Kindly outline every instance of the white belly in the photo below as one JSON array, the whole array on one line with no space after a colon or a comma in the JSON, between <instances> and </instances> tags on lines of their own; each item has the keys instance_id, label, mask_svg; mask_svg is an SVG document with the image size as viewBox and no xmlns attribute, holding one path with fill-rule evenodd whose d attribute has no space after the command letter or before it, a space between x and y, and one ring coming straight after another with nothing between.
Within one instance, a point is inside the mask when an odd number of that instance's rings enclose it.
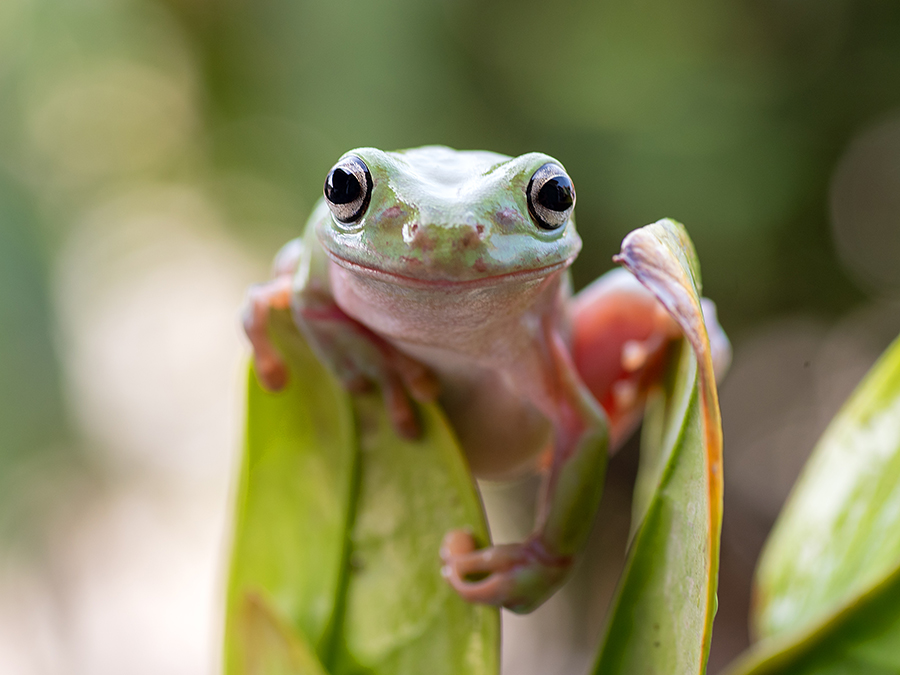
<instances>
[{"instance_id":1,"label":"white belly","mask_svg":"<svg viewBox=\"0 0 900 675\"><path fill-rule=\"evenodd\" d=\"M491 285L449 285L430 287L409 287L356 275L332 263L331 282L335 299L341 309L435 372L441 383L440 400L468 458L473 473L480 478L505 478L534 465L537 455L549 445L551 425L540 409L546 409L547 369L541 343L542 322L555 313L561 298L561 272L540 279Z\"/></svg>"}]
</instances>

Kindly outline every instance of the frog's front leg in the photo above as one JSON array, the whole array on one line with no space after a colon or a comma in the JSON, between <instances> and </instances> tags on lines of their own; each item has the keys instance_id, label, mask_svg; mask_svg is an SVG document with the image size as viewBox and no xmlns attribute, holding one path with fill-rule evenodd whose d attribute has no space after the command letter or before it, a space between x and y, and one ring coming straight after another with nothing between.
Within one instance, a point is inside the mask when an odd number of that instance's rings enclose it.
<instances>
[{"instance_id":1,"label":"frog's front leg","mask_svg":"<svg viewBox=\"0 0 900 675\"><path fill-rule=\"evenodd\" d=\"M446 535L441 552L444 564L442 573L458 593L468 601L502 606L516 612L529 612L543 602L563 581L587 538L602 494L609 442L608 425L605 413L581 381L576 371L568 349L556 328L547 328L542 347L545 358L546 395L549 400L549 416L553 425L553 457L542 488L534 532L524 543L502 545L476 550L471 534L460 529Z\"/></svg>"},{"instance_id":2,"label":"frog's front leg","mask_svg":"<svg viewBox=\"0 0 900 675\"><path fill-rule=\"evenodd\" d=\"M417 438L420 433L419 423L409 397L421 402L431 402L437 398L439 388L436 377L428 368L401 352L367 327L346 314L329 295L308 287L296 293L292 305L294 319L321 360L329 366L347 390L358 394L376 386L382 392L391 422L397 433L406 438Z\"/></svg>"},{"instance_id":3,"label":"frog's front leg","mask_svg":"<svg viewBox=\"0 0 900 675\"><path fill-rule=\"evenodd\" d=\"M251 286L248 292L243 312L243 322L244 328L253 348L255 370L263 386L270 390L275 391L282 389L287 383L288 373L285 363L270 339L268 331L269 315L272 310L284 310L290 308L292 296L292 279L303 252L302 240L298 238L285 245L276 256L273 266L274 277L270 281Z\"/></svg>"},{"instance_id":4,"label":"frog's front leg","mask_svg":"<svg viewBox=\"0 0 900 675\"><path fill-rule=\"evenodd\" d=\"M350 392L360 392L376 386L382 391L392 424L400 435L411 439L419 435L419 425L409 397L421 402L433 401L438 395L437 379L426 367L402 353L366 327L346 314L333 300L327 280L327 274L314 243L297 238L285 246L276 257L273 280L250 288L244 310L244 327L253 347L255 368L261 383L269 390L278 391L286 385L289 375L285 362L268 335L270 311L290 308L295 322L319 357L336 375Z\"/></svg>"}]
</instances>

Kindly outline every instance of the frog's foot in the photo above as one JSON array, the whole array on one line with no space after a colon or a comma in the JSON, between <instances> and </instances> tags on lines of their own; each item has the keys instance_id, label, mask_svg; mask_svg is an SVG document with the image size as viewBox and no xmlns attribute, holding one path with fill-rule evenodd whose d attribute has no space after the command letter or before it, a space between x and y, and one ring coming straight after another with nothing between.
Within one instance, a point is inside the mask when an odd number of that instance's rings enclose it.
<instances>
[{"instance_id":1,"label":"frog's foot","mask_svg":"<svg viewBox=\"0 0 900 675\"><path fill-rule=\"evenodd\" d=\"M604 399L604 405L614 422L613 433L616 438L621 438L623 428L627 429L636 424L642 413L641 407L649 388L659 380L665 367L669 344L681 335L680 328L659 302L653 309L655 315L651 320L652 332L644 339L629 339L622 344L620 360L621 373L609 388L609 394ZM710 343L714 371L717 381L721 381L730 366L732 352L730 342L718 322L715 304L707 298L701 298L701 304Z\"/></svg>"},{"instance_id":2,"label":"frog's foot","mask_svg":"<svg viewBox=\"0 0 900 675\"><path fill-rule=\"evenodd\" d=\"M678 326L659 301L626 270L615 270L605 275L573 299L574 329L572 351L577 370L593 395L606 411L610 421L611 447L615 448L629 435L640 419L643 403L650 387L658 380L665 365L669 344L681 334Z\"/></svg>"},{"instance_id":3,"label":"frog's foot","mask_svg":"<svg viewBox=\"0 0 900 675\"><path fill-rule=\"evenodd\" d=\"M397 374L405 389L411 395L413 399L421 403L432 402L437 399L439 392L439 385L435 374L428 368L414 359L406 355L387 344L389 350L386 359L389 369Z\"/></svg>"},{"instance_id":4,"label":"frog's foot","mask_svg":"<svg viewBox=\"0 0 900 675\"><path fill-rule=\"evenodd\" d=\"M606 411L610 421L611 445L613 450L626 439L637 425L643 412L643 404L650 389L660 378L665 367L670 343L682 335L678 325L661 303L626 270L618 269L606 274L576 296L572 303L574 324L572 351L577 370L593 395ZM731 362L731 348L729 342L717 320L715 304L703 297L701 303L709 337L716 377L720 381Z\"/></svg>"},{"instance_id":5,"label":"frog's foot","mask_svg":"<svg viewBox=\"0 0 900 675\"><path fill-rule=\"evenodd\" d=\"M254 352L254 363L257 376L265 388L275 391L282 389L287 383L288 377L287 368L282 358L272 343L268 333L268 322L270 310L280 310L289 308L291 297L291 280L289 275L282 275L266 283L254 285L249 289L243 313L243 323L245 331L251 342Z\"/></svg>"},{"instance_id":6,"label":"frog's foot","mask_svg":"<svg viewBox=\"0 0 900 675\"><path fill-rule=\"evenodd\" d=\"M472 535L464 531L453 531L446 536L441 551L443 574L453 588L467 601L503 606L518 613L529 612L546 600L565 578L577 554L583 549L602 495L604 474L608 455L608 427L606 414L579 378L564 338L548 319L537 345L542 361L545 389L532 389L533 401L544 406L553 427L553 454L546 471L540 495L533 533L522 543L500 545L477 550Z\"/></svg>"},{"instance_id":7,"label":"frog's foot","mask_svg":"<svg viewBox=\"0 0 900 675\"><path fill-rule=\"evenodd\" d=\"M572 557L552 556L535 536L520 544L507 544L478 549L471 533L465 530L454 530L446 535L441 548L442 574L461 597L469 602L501 606L518 613L527 613L542 603L564 580L573 562Z\"/></svg>"}]
</instances>

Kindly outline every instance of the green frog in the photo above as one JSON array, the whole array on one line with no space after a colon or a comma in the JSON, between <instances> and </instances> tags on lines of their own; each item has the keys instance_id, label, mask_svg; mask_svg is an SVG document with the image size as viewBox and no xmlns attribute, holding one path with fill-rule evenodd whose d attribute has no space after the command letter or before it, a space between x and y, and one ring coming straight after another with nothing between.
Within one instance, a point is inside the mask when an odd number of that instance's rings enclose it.
<instances>
[{"instance_id":1,"label":"green frog","mask_svg":"<svg viewBox=\"0 0 900 675\"><path fill-rule=\"evenodd\" d=\"M461 151L431 145L394 153L364 147L346 153L326 175L323 197L314 209L302 236L286 244L275 258L273 280L250 288L243 322L254 349L255 369L262 384L273 391L284 387L290 374L268 335L267 320L271 309L288 309L315 351L351 393L379 387L394 429L404 437L415 438L420 432L413 402L440 401L476 478L499 480L534 469L544 475L533 533L521 543L480 548L465 529L447 533L440 552L443 576L464 599L526 613L541 604L564 580L587 537L600 502L607 458L638 424L648 390L661 374L670 342L681 335L676 324L653 295L625 270L613 270L573 297L568 269L583 246L574 222L575 185L561 163L544 153L530 153L514 158L486 151ZM717 362L723 370L731 351L710 302L703 304Z\"/></svg>"}]
</instances>

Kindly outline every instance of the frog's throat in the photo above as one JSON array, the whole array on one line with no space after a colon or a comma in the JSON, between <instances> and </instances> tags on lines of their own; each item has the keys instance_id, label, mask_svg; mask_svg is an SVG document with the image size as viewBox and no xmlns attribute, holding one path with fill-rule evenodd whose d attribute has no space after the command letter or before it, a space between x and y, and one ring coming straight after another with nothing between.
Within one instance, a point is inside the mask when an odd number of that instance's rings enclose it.
<instances>
[{"instance_id":1,"label":"frog's throat","mask_svg":"<svg viewBox=\"0 0 900 675\"><path fill-rule=\"evenodd\" d=\"M352 273L357 275L412 288L472 288L510 283L515 283L547 277L558 271L566 269L574 262L576 255L545 266L471 279L444 279L438 278L432 279L408 276L365 265L348 260L327 249L324 249L329 258L336 264Z\"/></svg>"}]
</instances>

